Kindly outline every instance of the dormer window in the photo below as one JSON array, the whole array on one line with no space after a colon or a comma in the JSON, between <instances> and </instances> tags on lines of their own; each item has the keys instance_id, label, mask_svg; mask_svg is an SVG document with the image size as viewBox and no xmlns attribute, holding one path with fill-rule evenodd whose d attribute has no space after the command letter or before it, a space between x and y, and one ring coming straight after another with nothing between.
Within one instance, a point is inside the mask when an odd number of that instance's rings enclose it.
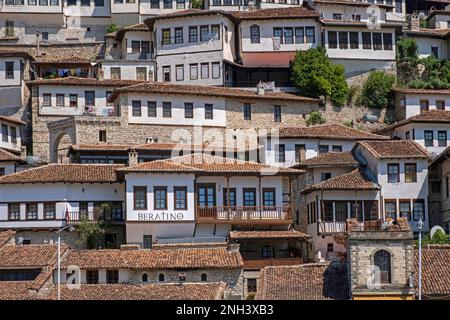
<instances>
[{"instance_id":1,"label":"dormer window","mask_svg":"<svg viewBox=\"0 0 450 320\"><path fill-rule=\"evenodd\" d=\"M343 15L338 13L333 13L333 20L343 20Z\"/></svg>"}]
</instances>

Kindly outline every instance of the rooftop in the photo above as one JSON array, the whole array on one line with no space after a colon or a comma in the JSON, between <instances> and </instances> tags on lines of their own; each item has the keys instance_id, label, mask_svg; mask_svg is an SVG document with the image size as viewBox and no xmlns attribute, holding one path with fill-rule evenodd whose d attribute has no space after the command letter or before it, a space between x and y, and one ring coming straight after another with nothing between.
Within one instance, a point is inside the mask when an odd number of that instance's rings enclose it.
<instances>
[{"instance_id":1,"label":"rooftop","mask_svg":"<svg viewBox=\"0 0 450 320\"><path fill-rule=\"evenodd\" d=\"M26 125L27 123L21 120L11 116L6 116L0 115L0 121L5 122L11 123L22 126L22 125Z\"/></svg>"},{"instance_id":2,"label":"rooftop","mask_svg":"<svg viewBox=\"0 0 450 320\"><path fill-rule=\"evenodd\" d=\"M430 160L430 156L428 152L416 142L412 140L392 140L383 142L377 141L358 141L355 148L359 145L369 151L375 158L380 159L423 159Z\"/></svg>"},{"instance_id":3,"label":"rooftop","mask_svg":"<svg viewBox=\"0 0 450 320\"><path fill-rule=\"evenodd\" d=\"M143 83L143 81L133 80L120 80L106 79L100 80L93 78L68 77L67 77L63 78L47 79L42 79L30 81L27 82L28 85L43 85L66 86L88 86L111 87L121 87L139 84Z\"/></svg>"},{"instance_id":4,"label":"rooftop","mask_svg":"<svg viewBox=\"0 0 450 320\"><path fill-rule=\"evenodd\" d=\"M0 248L9 243L12 238L15 234L15 231L11 230L7 230L3 231L0 231Z\"/></svg>"},{"instance_id":5,"label":"rooftop","mask_svg":"<svg viewBox=\"0 0 450 320\"><path fill-rule=\"evenodd\" d=\"M0 184L14 184L37 183L110 183L117 182L116 169L124 167L124 165L116 164L115 165L109 164L51 164L0 177Z\"/></svg>"},{"instance_id":6,"label":"rooftop","mask_svg":"<svg viewBox=\"0 0 450 320\"><path fill-rule=\"evenodd\" d=\"M1 148L0 149L0 162L20 162L23 160L18 156L13 154Z\"/></svg>"},{"instance_id":7,"label":"rooftop","mask_svg":"<svg viewBox=\"0 0 450 320\"><path fill-rule=\"evenodd\" d=\"M232 268L241 268L243 262L239 251L229 251L225 246L212 247L188 247L176 246L174 247L163 247L155 249L146 250L132 249L115 249L93 250L71 250L62 263L62 267L66 268L71 265L76 265L82 269L97 268L149 269L185 269L200 268L204 269L217 268L223 269Z\"/></svg>"},{"instance_id":8,"label":"rooftop","mask_svg":"<svg viewBox=\"0 0 450 320\"><path fill-rule=\"evenodd\" d=\"M226 173L248 175L292 175L304 173L302 170L275 167L268 165L250 161L245 161L215 156L207 154L197 153L173 158L143 163L129 168L118 169L119 172L157 172L155 173L166 172L194 173L207 174L222 174Z\"/></svg>"},{"instance_id":9,"label":"rooftop","mask_svg":"<svg viewBox=\"0 0 450 320\"><path fill-rule=\"evenodd\" d=\"M350 297L350 291L347 273L347 269L344 264L328 263L315 263L313 264L306 264L295 266L287 266L267 267L262 270L260 274L260 282L255 300L348 300Z\"/></svg>"},{"instance_id":10,"label":"rooftop","mask_svg":"<svg viewBox=\"0 0 450 320\"><path fill-rule=\"evenodd\" d=\"M309 193L314 191L327 190L338 191L336 190L349 191L372 190L379 190L380 186L373 181L370 177L367 169L363 168L358 168L350 172L337 176L311 186L302 191L303 194Z\"/></svg>"},{"instance_id":11,"label":"rooftop","mask_svg":"<svg viewBox=\"0 0 450 320\"><path fill-rule=\"evenodd\" d=\"M223 298L224 289L226 288L226 284L222 282L212 283L194 283L172 284L88 284L82 284L80 288L75 290L71 290L66 286L62 286L61 291L61 299L64 300L219 300ZM55 285L50 293L49 299L56 300L57 296L57 289Z\"/></svg>"},{"instance_id":12,"label":"rooftop","mask_svg":"<svg viewBox=\"0 0 450 320\"><path fill-rule=\"evenodd\" d=\"M109 102L114 102L121 93L139 93L146 94L163 93L177 95L213 96L216 97L232 98L254 100L272 100L281 101L304 102L318 103L322 100L281 92L267 92L263 95L258 95L256 91L233 88L196 85L184 85L160 82L148 82L129 86L115 89L109 99Z\"/></svg>"},{"instance_id":13,"label":"rooftop","mask_svg":"<svg viewBox=\"0 0 450 320\"><path fill-rule=\"evenodd\" d=\"M433 109L410 117L406 119L400 121L381 129L376 131L378 133L382 133L395 128L411 123L450 123L450 111L443 110ZM450 95L450 90L449 93Z\"/></svg>"},{"instance_id":14,"label":"rooftop","mask_svg":"<svg viewBox=\"0 0 450 320\"><path fill-rule=\"evenodd\" d=\"M352 128L339 124L323 124L321 125L310 126L300 127L288 127L280 128L279 133L279 138L295 138L318 139L345 140L389 140L390 138L385 136L374 134L360 130Z\"/></svg>"},{"instance_id":15,"label":"rooftop","mask_svg":"<svg viewBox=\"0 0 450 320\"><path fill-rule=\"evenodd\" d=\"M57 260L57 245L49 244L13 245L7 244L0 248L0 267L4 268L13 267L42 267L55 264ZM64 252L68 248L63 245L62 252Z\"/></svg>"},{"instance_id":16,"label":"rooftop","mask_svg":"<svg viewBox=\"0 0 450 320\"><path fill-rule=\"evenodd\" d=\"M359 162L354 158L351 152L328 152L317 155L319 156L308 159L293 167L310 167L308 168L317 167L328 167L333 166L331 167L342 166L352 166L356 167L359 166Z\"/></svg>"},{"instance_id":17,"label":"rooftop","mask_svg":"<svg viewBox=\"0 0 450 320\"><path fill-rule=\"evenodd\" d=\"M423 263L422 264L422 281L423 293L425 296L434 295L450 295L450 244L446 245L431 245L423 247L422 254ZM417 284L418 264L418 250L415 250L415 267L416 282Z\"/></svg>"},{"instance_id":18,"label":"rooftop","mask_svg":"<svg viewBox=\"0 0 450 320\"><path fill-rule=\"evenodd\" d=\"M33 287L34 281L0 281L0 300L31 300L34 298L30 293L30 289Z\"/></svg>"}]
</instances>

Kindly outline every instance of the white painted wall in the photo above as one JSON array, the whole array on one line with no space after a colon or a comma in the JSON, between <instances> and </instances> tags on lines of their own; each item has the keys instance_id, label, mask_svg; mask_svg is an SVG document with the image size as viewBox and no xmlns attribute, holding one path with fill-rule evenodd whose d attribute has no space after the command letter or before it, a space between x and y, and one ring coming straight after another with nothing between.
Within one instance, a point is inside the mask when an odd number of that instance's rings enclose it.
<instances>
[{"instance_id":1,"label":"white painted wall","mask_svg":"<svg viewBox=\"0 0 450 320\"><path fill-rule=\"evenodd\" d=\"M419 57L424 58L429 57L432 53L432 47L438 47L438 59L448 59L448 42L446 39L442 39L429 37L421 37L407 36L417 42Z\"/></svg>"},{"instance_id":2,"label":"white painted wall","mask_svg":"<svg viewBox=\"0 0 450 320\"><path fill-rule=\"evenodd\" d=\"M111 0L111 13L114 14L124 14L135 13L139 13L139 1L135 0L123 0L123 3L117 3L113 0Z\"/></svg>"},{"instance_id":3,"label":"white painted wall","mask_svg":"<svg viewBox=\"0 0 450 320\"><path fill-rule=\"evenodd\" d=\"M332 4L316 3L315 6L320 13L323 19L333 19L333 14L342 14L342 20L346 20L348 21L352 20L352 14L360 15L362 21L368 21L369 15L367 7L359 6L354 6L350 5L348 6L336 4ZM386 18L386 10L381 7L378 15L377 16L379 22L385 22Z\"/></svg>"},{"instance_id":4,"label":"white painted wall","mask_svg":"<svg viewBox=\"0 0 450 320\"><path fill-rule=\"evenodd\" d=\"M450 95L440 94L433 94L421 93L419 94L404 94L405 98L406 112L406 118L408 118L415 115L420 114L420 100L428 100L429 104L429 109L431 110L436 109L436 101L445 101L445 110L450 111Z\"/></svg>"},{"instance_id":5,"label":"white painted wall","mask_svg":"<svg viewBox=\"0 0 450 320\"><path fill-rule=\"evenodd\" d=\"M126 80L137 80L137 68L146 68L147 81L155 81L155 68L153 61L138 60L138 61L117 60L111 61L105 60L101 62L101 67L103 71L103 79L111 79L111 68L120 68L121 75L121 79Z\"/></svg>"},{"instance_id":6,"label":"white painted wall","mask_svg":"<svg viewBox=\"0 0 450 320\"><path fill-rule=\"evenodd\" d=\"M190 0L185 0L184 3L184 7L180 4L179 8L177 5L177 1L176 0L172 0L172 4L171 8L164 8L164 2L163 0L159 0L159 8L152 8L151 5L151 1L149 0L140 0L139 10L141 15L158 15L162 14L171 13L177 11L189 9L191 7Z\"/></svg>"},{"instance_id":7,"label":"white painted wall","mask_svg":"<svg viewBox=\"0 0 450 320\"><path fill-rule=\"evenodd\" d=\"M16 166L14 162L0 162L0 169L4 169L5 173L5 175L11 174L15 172L16 168Z\"/></svg>"},{"instance_id":8,"label":"white painted wall","mask_svg":"<svg viewBox=\"0 0 450 320\"><path fill-rule=\"evenodd\" d=\"M104 0L104 6L96 6L94 0L90 0L90 6L81 5L81 0L77 0L76 6L69 6L65 0L64 2L63 11L66 16L90 17L109 17L111 12L111 6L110 0Z\"/></svg>"},{"instance_id":9,"label":"white painted wall","mask_svg":"<svg viewBox=\"0 0 450 320\"><path fill-rule=\"evenodd\" d=\"M0 148L3 148L11 151L20 152L22 143L20 126L13 124L9 122L3 121L0 120ZM12 132L14 132L15 130L16 136L16 140L15 144L12 140ZM3 135L3 127L6 126L7 128L7 135Z\"/></svg>"},{"instance_id":10,"label":"white painted wall","mask_svg":"<svg viewBox=\"0 0 450 320\"><path fill-rule=\"evenodd\" d=\"M0 87L7 86L21 86L23 85L23 81L21 71L21 64L23 63L23 59L19 57L0 57ZM14 63L14 75L13 79L6 79L6 62L10 62Z\"/></svg>"},{"instance_id":11,"label":"white painted wall","mask_svg":"<svg viewBox=\"0 0 450 320\"><path fill-rule=\"evenodd\" d=\"M27 0L23 0L25 4L21 5L9 5L3 4L0 8L0 12L5 13L42 13L40 14L49 13L62 13L62 8L61 4L62 0L55 0L59 2L55 5L52 5L50 0L48 0L48 4L44 6L45 5L30 5ZM36 2L39 4L39 1Z\"/></svg>"}]
</instances>

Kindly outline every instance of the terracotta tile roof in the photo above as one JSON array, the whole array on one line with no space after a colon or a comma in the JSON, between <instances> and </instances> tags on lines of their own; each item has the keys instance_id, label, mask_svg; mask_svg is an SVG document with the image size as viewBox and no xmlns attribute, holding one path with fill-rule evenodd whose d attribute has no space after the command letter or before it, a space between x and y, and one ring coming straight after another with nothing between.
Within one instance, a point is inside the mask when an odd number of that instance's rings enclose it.
<instances>
[{"instance_id":1,"label":"terracotta tile roof","mask_svg":"<svg viewBox=\"0 0 450 320\"><path fill-rule=\"evenodd\" d=\"M217 269L240 268L243 264L241 256L238 251L228 251L226 247L222 246L218 247L192 248L177 247L142 250L106 249L102 250L71 250L62 262L62 266L65 268L70 265L76 265L82 269L97 268L149 269L189 269L194 268L211 269L209 268Z\"/></svg>"},{"instance_id":2,"label":"terracotta tile roof","mask_svg":"<svg viewBox=\"0 0 450 320\"><path fill-rule=\"evenodd\" d=\"M215 156L207 154L196 153L194 154L167 159L143 163L137 165L133 167L120 169L117 171L124 172L193 172L205 174L230 173L237 173L245 175L265 174L278 175L295 175L303 173L305 171L294 169L276 167L264 164L249 161L245 161Z\"/></svg>"},{"instance_id":3,"label":"terracotta tile roof","mask_svg":"<svg viewBox=\"0 0 450 320\"><path fill-rule=\"evenodd\" d=\"M251 231L243 230L241 231L230 231L229 238L234 240L257 239L303 239L310 238L310 236L306 234L299 231L293 230L263 230Z\"/></svg>"},{"instance_id":4,"label":"terracotta tile roof","mask_svg":"<svg viewBox=\"0 0 450 320\"><path fill-rule=\"evenodd\" d=\"M33 281L0 281L0 300L31 300L35 299L30 292L30 290L33 285Z\"/></svg>"},{"instance_id":5,"label":"terracotta tile roof","mask_svg":"<svg viewBox=\"0 0 450 320\"><path fill-rule=\"evenodd\" d=\"M0 184L12 184L35 183L108 183L117 182L116 169L124 167L124 165L118 164L51 164L0 177Z\"/></svg>"},{"instance_id":6,"label":"terracotta tile roof","mask_svg":"<svg viewBox=\"0 0 450 320\"><path fill-rule=\"evenodd\" d=\"M347 273L347 267L343 264L331 263L317 263L315 264L307 264L296 266L287 266L267 267L262 270L260 274L260 283L256 297L257 300L346 300L350 298L350 291Z\"/></svg>"},{"instance_id":7,"label":"terracotta tile roof","mask_svg":"<svg viewBox=\"0 0 450 320\"><path fill-rule=\"evenodd\" d=\"M143 23L139 24L137 24L121 28L112 34L109 35L111 36L115 35L116 40L121 41L127 32L149 32L149 29L147 25Z\"/></svg>"},{"instance_id":8,"label":"terracotta tile roof","mask_svg":"<svg viewBox=\"0 0 450 320\"><path fill-rule=\"evenodd\" d=\"M254 100L260 100L293 101L319 103L321 99L310 98L282 92L274 92L266 93L263 95L258 95L256 91L233 88L198 85L183 85L160 82L147 82L139 84L115 89L109 99L109 102L114 102L121 93L141 93L145 94L164 93L184 95L209 96Z\"/></svg>"},{"instance_id":9,"label":"terracotta tile roof","mask_svg":"<svg viewBox=\"0 0 450 320\"><path fill-rule=\"evenodd\" d=\"M329 152L323 153L315 157L306 160L294 167L313 167L346 166L359 166L359 162L354 158L352 152Z\"/></svg>"},{"instance_id":10,"label":"terracotta tile roof","mask_svg":"<svg viewBox=\"0 0 450 320\"><path fill-rule=\"evenodd\" d=\"M397 93L414 94L424 94L443 95L450 95L450 90L443 90L429 89L425 89L405 88L396 88L392 90Z\"/></svg>"},{"instance_id":11,"label":"terracotta tile roof","mask_svg":"<svg viewBox=\"0 0 450 320\"><path fill-rule=\"evenodd\" d=\"M12 238L15 234L15 231L11 230L8 230L4 231L0 231L0 248L4 246L5 244L9 243Z\"/></svg>"},{"instance_id":12,"label":"terracotta tile roof","mask_svg":"<svg viewBox=\"0 0 450 320\"><path fill-rule=\"evenodd\" d=\"M3 57L22 57L27 59L34 60L34 58L26 51L24 51L16 49L8 49L0 48L0 56Z\"/></svg>"},{"instance_id":13,"label":"terracotta tile roof","mask_svg":"<svg viewBox=\"0 0 450 320\"><path fill-rule=\"evenodd\" d=\"M378 133L383 133L392 129L411 123L450 123L450 111L433 109L410 117L406 119L400 121L376 131Z\"/></svg>"},{"instance_id":14,"label":"terracotta tile roof","mask_svg":"<svg viewBox=\"0 0 450 320\"><path fill-rule=\"evenodd\" d=\"M317 18L320 16L319 12L309 7L305 6L290 6L292 7L263 9L248 11L237 11L232 14L239 20L245 20L268 19L277 19L300 18Z\"/></svg>"},{"instance_id":15,"label":"terracotta tile roof","mask_svg":"<svg viewBox=\"0 0 450 320\"><path fill-rule=\"evenodd\" d=\"M74 55L61 56L43 55L44 56L39 56L35 58L37 60L32 64L67 64L86 65L90 65L91 61L85 58L84 58Z\"/></svg>"},{"instance_id":16,"label":"terracotta tile roof","mask_svg":"<svg viewBox=\"0 0 450 320\"><path fill-rule=\"evenodd\" d=\"M43 267L56 264L57 258L57 245L47 244L14 245L7 244L0 248L0 267L4 268L11 267ZM64 244L61 250L63 255L67 248Z\"/></svg>"},{"instance_id":17,"label":"terracotta tile roof","mask_svg":"<svg viewBox=\"0 0 450 320\"><path fill-rule=\"evenodd\" d=\"M370 177L367 169L363 168L358 168L348 173L337 176L311 186L302 191L302 195L313 191L324 190L340 190L344 191L361 190L379 190L380 186L373 181Z\"/></svg>"},{"instance_id":18,"label":"terracotta tile roof","mask_svg":"<svg viewBox=\"0 0 450 320\"><path fill-rule=\"evenodd\" d=\"M392 140L388 141L359 141L354 147L360 146L368 150L375 158L380 159L431 159L429 154L426 150L413 140Z\"/></svg>"},{"instance_id":19,"label":"terracotta tile roof","mask_svg":"<svg viewBox=\"0 0 450 320\"><path fill-rule=\"evenodd\" d=\"M121 87L139 84L143 83L143 81L131 80L120 80L106 79L100 80L93 78L68 77L67 77L63 78L49 79L43 79L35 80L27 82L28 85L52 85L61 86L59 85L66 86L90 86L113 87Z\"/></svg>"},{"instance_id":20,"label":"terracotta tile roof","mask_svg":"<svg viewBox=\"0 0 450 320\"><path fill-rule=\"evenodd\" d=\"M0 115L0 121L8 122L11 123L19 125L26 125L27 123L21 120L11 116L4 116Z\"/></svg>"},{"instance_id":21,"label":"terracotta tile roof","mask_svg":"<svg viewBox=\"0 0 450 320\"><path fill-rule=\"evenodd\" d=\"M320 125L300 127L288 127L280 128L279 133L279 138L303 138L316 139L349 140L386 140L390 139L389 137L378 135L363 131L338 124L324 124Z\"/></svg>"},{"instance_id":22,"label":"terracotta tile roof","mask_svg":"<svg viewBox=\"0 0 450 320\"><path fill-rule=\"evenodd\" d=\"M450 295L450 244L446 245L431 245L422 249L422 287L424 295ZM415 267L416 285L418 282L417 278L418 276L418 251L416 247L415 254Z\"/></svg>"},{"instance_id":23,"label":"terracotta tile roof","mask_svg":"<svg viewBox=\"0 0 450 320\"><path fill-rule=\"evenodd\" d=\"M217 283L195 283L173 284L141 284L137 285L131 284L85 284L81 285L80 289L71 290L66 286L62 286L61 295L61 300L219 300L223 299L223 295L226 284L222 282ZM55 300L57 297L57 288L53 287L48 299Z\"/></svg>"},{"instance_id":24,"label":"terracotta tile roof","mask_svg":"<svg viewBox=\"0 0 450 320\"><path fill-rule=\"evenodd\" d=\"M13 154L1 148L0 149L0 162L21 162L22 160L20 157Z\"/></svg>"}]
</instances>

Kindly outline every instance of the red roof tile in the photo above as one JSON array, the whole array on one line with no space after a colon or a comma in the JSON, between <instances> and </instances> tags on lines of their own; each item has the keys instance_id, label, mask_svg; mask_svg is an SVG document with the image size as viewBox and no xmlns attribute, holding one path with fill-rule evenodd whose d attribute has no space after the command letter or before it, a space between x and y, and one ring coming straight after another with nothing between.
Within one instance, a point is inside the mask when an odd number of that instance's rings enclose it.
<instances>
[{"instance_id":1,"label":"red roof tile","mask_svg":"<svg viewBox=\"0 0 450 320\"><path fill-rule=\"evenodd\" d=\"M108 183L117 182L116 169L124 167L124 165L118 164L49 164L51 165L42 166L0 177L0 184L12 184L35 183Z\"/></svg>"},{"instance_id":2,"label":"red roof tile","mask_svg":"<svg viewBox=\"0 0 450 320\"><path fill-rule=\"evenodd\" d=\"M411 123L450 123L450 111L433 109L410 117L376 131L378 133L383 133L392 129ZM449 93L450 95L450 90Z\"/></svg>"},{"instance_id":3,"label":"red roof tile","mask_svg":"<svg viewBox=\"0 0 450 320\"><path fill-rule=\"evenodd\" d=\"M346 300L350 298L350 291L346 265L343 264L327 263L318 263L314 264L307 264L296 266L287 266L267 267L262 270L260 274L260 284L257 291L256 300Z\"/></svg>"},{"instance_id":4,"label":"red roof tile","mask_svg":"<svg viewBox=\"0 0 450 320\"><path fill-rule=\"evenodd\" d=\"M292 7L278 8L273 8L263 9L248 11L238 11L232 13L238 20L243 20L278 19L301 18L317 18L321 15L319 12L307 6L290 6Z\"/></svg>"},{"instance_id":5,"label":"red roof tile","mask_svg":"<svg viewBox=\"0 0 450 320\"><path fill-rule=\"evenodd\" d=\"M351 152L328 152L326 153L322 153L315 157L306 160L294 167L328 167L333 166L331 167L340 166L359 166L359 162L354 158Z\"/></svg>"},{"instance_id":6,"label":"red roof tile","mask_svg":"<svg viewBox=\"0 0 450 320\"><path fill-rule=\"evenodd\" d=\"M57 260L57 245L45 244L16 245L11 245L7 244L0 248L0 267L6 268L11 267L43 267L55 264ZM62 246L62 253L64 253L67 248L66 246Z\"/></svg>"},{"instance_id":7,"label":"red roof tile","mask_svg":"<svg viewBox=\"0 0 450 320\"><path fill-rule=\"evenodd\" d=\"M429 154L426 150L413 140L392 140L388 141L359 141L354 147L360 146L368 150L375 158L380 159L431 159Z\"/></svg>"},{"instance_id":8,"label":"red roof tile","mask_svg":"<svg viewBox=\"0 0 450 320\"><path fill-rule=\"evenodd\" d=\"M22 126L22 125L26 125L27 123L21 120L11 116L4 116L0 115L0 121L8 122L11 123L16 124Z\"/></svg>"},{"instance_id":9,"label":"red roof tile","mask_svg":"<svg viewBox=\"0 0 450 320\"><path fill-rule=\"evenodd\" d=\"M30 290L33 285L34 281L0 281L0 300L32 300L36 298L31 294Z\"/></svg>"},{"instance_id":10,"label":"red roof tile","mask_svg":"<svg viewBox=\"0 0 450 320\"><path fill-rule=\"evenodd\" d=\"M21 162L22 160L20 157L13 154L1 148L0 149L0 162Z\"/></svg>"},{"instance_id":11,"label":"red roof tile","mask_svg":"<svg viewBox=\"0 0 450 320\"><path fill-rule=\"evenodd\" d=\"M4 231L0 231L0 248L4 246L6 244L10 242L12 238L15 234L15 231L11 230L8 230Z\"/></svg>"},{"instance_id":12,"label":"red roof tile","mask_svg":"<svg viewBox=\"0 0 450 320\"><path fill-rule=\"evenodd\" d=\"M450 244L447 245L432 245L424 247L422 251L422 257L423 261L422 266L422 286L424 295L429 296L450 295ZM416 283L417 285L418 267L418 251L416 247L415 254L415 269Z\"/></svg>"}]
</instances>

